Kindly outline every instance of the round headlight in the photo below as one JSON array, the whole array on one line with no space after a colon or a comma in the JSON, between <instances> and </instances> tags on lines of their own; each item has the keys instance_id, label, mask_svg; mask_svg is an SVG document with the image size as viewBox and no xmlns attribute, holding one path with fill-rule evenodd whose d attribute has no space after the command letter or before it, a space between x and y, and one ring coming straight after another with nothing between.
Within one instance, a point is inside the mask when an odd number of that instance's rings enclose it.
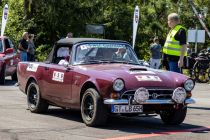
<instances>
[{"instance_id":1,"label":"round headlight","mask_svg":"<svg viewBox=\"0 0 210 140\"><path fill-rule=\"evenodd\" d=\"M124 81L120 79L116 79L113 84L113 89L116 91L121 91L124 87Z\"/></svg>"},{"instance_id":2,"label":"round headlight","mask_svg":"<svg viewBox=\"0 0 210 140\"><path fill-rule=\"evenodd\" d=\"M185 81L184 86L184 87L186 91L190 91L194 88L194 84L195 85L193 80L191 79L189 79Z\"/></svg>"}]
</instances>

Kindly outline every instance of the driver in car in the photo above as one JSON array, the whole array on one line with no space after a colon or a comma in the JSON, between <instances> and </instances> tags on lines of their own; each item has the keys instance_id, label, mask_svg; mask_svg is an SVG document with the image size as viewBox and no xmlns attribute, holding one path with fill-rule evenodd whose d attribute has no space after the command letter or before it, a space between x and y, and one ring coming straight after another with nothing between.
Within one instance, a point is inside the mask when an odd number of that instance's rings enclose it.
<instances>
[{"instance_id":1,"label":"driver in car","mask_svg":"<svg viewBox=\"0 0 210 140\"><path fill-rule=\"evenodd\" d=\"M129 57L127 53L125 48L118 48L118 50L113 54L112 58L115 59L122 59L129 60Z\"/></svg>"}]
</instances>

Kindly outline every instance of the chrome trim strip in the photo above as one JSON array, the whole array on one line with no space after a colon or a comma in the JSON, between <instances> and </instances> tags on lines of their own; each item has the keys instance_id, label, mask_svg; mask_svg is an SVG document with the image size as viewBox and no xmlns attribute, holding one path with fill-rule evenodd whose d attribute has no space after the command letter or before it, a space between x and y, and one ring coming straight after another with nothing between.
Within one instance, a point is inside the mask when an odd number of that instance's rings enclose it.
<instances>
[{"instance_id":1,"label":"chrome trim strip","mask_svg":"<svg viewBox=\"0 0 210 140\"><path fill-rule=\"evenodd\" d=\"M129 101L125 99L113 100L115 99L105 99L104 102L104 104L110 105L127 104L128 106L129 102ZM144 102L140 104L175 104L175 102L169 99L170 100L147 100ZM195 100L191 98L189 98L185 100L185 104L194 104L195 102Z\"/></svg>"},{"instance_id":2,"label":"chrome trim strip","mask_svg":"<svg viewBox=\"0 0 210 140\"><path fill-rule=\"evenodd\" d=\"M105 99L104 102L104 104L110 104L110 105L114 104L112 105L117 104L127 104L130 102L128 100L124 99L115 100L113 99Z\"/></svg>"},{"instance_id":3,"label":"chrome trim strip","mask_svg":"<svg viewBox=\"0 0 210 140\"><path fill-rule=\"evenodd\" d=\"M195 104L196 102L194 99L190 98L185 100L185 104Z\"/></svg>"},{"instance_id":4,"label":"chrome trim strip","mask_svg":"<svg viewBox=\"0 0 210 140\"><path fill-rule=\"evenodd\" d=\"M149 89L151 88L145 88L149 91L172 91L170 92L174 91L174 89L161 89L153 88ZM135 94L135 91L138 89L134 90L128 90L122 93L120 97L121 97L125 94L130 92L134 92ZM133 94L126 94L129 95L135 95ZM164 95L166 95L165 93ZM171 94L172 94L173 93L171 93Z\"/></svg>"}]
</instances>

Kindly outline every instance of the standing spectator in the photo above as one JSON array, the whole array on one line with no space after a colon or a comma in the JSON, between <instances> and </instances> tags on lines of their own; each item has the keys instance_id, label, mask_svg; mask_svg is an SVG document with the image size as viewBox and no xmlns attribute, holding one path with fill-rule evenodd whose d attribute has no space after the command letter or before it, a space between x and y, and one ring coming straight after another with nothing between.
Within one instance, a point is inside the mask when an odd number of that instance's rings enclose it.
<instances>
[{"instance_id":1,"label":"standing spectator","mask_svg":"<svg viewBox=\"0 0 210 140\"><path fill-rule=\"evenodd\" d=\"M28 55L27 54L28 60L29 61L35 61L35 47L33 39L34 39L34 34L29 34L28 47L27 53Z\"/></svg>"},{"instance_id":2,"label":"standing spectator","mask_svg":"<svg viewBox=\"0 0 210 140\"><path fill-rule=\"evenodd\" d=\"M28 32L24 32L22 36L22 38L19 42L18 51L19 49L20 55L20 60L23 61L27 61L27 56L28 42L27 43L28 37Z\"/></svg>"},{"instance_id":3,"label":"standing spectator","mask_svg":"<svg viewBox=\"0 0 210 140\"><path fill-rule=\"evenodd\" d=\"M67 38L72 38L73 37L73 33L71 32L69 32L66 37Z\"/></svg>"},{"instance_id":4,"label":"standing spectator","mask_svg":"<svg viewBox=\"0 0 210 140\"><path fill-rule=\"evenodd\" d=\"M159 44L159 40L156 36L153 40L153 43L150 47L151 54L152 56L150 61L151 61L150 67L155 69L159 69L160 65L161 54L160 53L161 49L161 45Z\"/></svg>"},{"instance_id":5,"label":"standing spectator","mask_svg":"<svg viewBox=\"0 0 210 140\"><path fill-rule=\"evenodd\" d=\"M181 25L180 24L180 19L178 14L176 13L172 13L168 15L168 25L171 29L167 36L167 38L163 48L163 52L166 57L166 58L168 61L169 66L169 70L172 71L179 73L181 73L181 69L183 65L183 60L185 55L186 56L187 55L186 50L187 45L187 41L186 28Z\"/></svg>"}]
</instances>

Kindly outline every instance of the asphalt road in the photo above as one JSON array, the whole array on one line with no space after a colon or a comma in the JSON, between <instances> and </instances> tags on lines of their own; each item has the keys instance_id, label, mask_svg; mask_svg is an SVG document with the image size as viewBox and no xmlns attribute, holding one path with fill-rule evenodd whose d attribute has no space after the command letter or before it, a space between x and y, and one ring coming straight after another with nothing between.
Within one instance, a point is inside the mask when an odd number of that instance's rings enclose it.
<instances>
[{"instance_id":1,"label":"asphalt road","mask_svg":"<svg viewBox=\"0 0 210 140\"><path fill-rule=\"evenodd\" d=\"M118 140L122 139L127 140L133 139L156 140L178 140L176 139L184 140L196 140L200 139L205 140L210 140L210 84L197 84L193 92L193 97L196 99L197 103L189 106L187 116L183 124L179 126L164 125L160 119L159 116L131 118L123 117L110 117L106 126L95 128L87 127L82 121L80 112L71 110L64 110L59 108L51 107L47 114L34 114L27 110L26 100L26 96L19 91L18 87L14 86L15 82L7 80L5 86L0 86L0 140L96 140L101 139Z\"/></svg>"}]
</instances>

